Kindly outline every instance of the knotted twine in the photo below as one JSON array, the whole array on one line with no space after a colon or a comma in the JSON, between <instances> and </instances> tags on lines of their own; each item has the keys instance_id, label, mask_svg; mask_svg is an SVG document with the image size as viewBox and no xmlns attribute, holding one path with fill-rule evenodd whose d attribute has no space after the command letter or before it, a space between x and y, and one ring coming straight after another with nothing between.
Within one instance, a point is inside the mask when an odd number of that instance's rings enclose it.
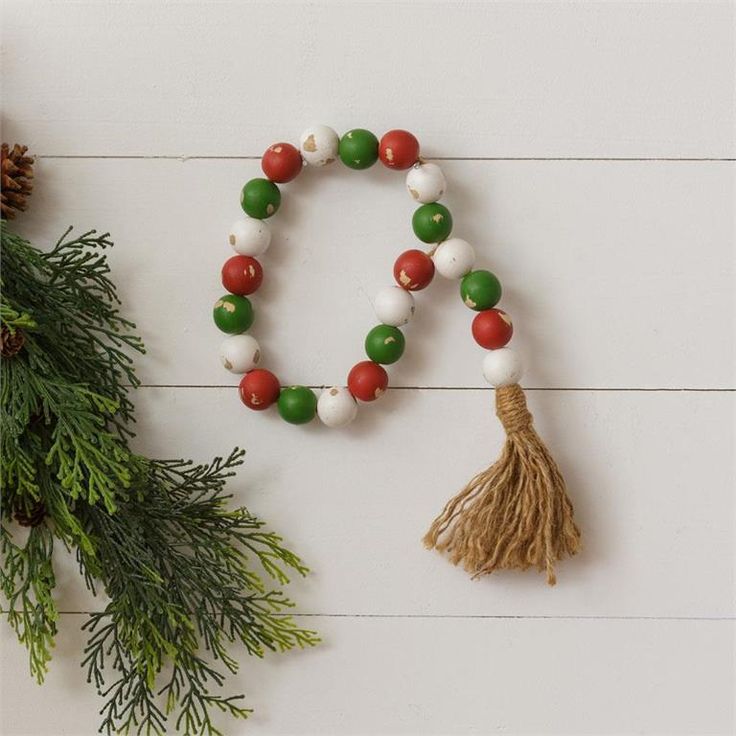
<instances>
[{"instance_id":1,"label":"knotted twine","mask_svg":"<svg viewBox=\"0 0 736 736\"><path fill-rule=\"evenodd\" d=\"M460 564L475 578L503 569L526 569L533 567L546 571L548 585L556 584L554 563L576 553L580 545L580 533L573 519L573 506L566 492L565 483L556 463L535 430L522 388L515 384L496 388L496 413L506 431L506 440L501 456L492 466L475 476L459 494L449 501L424 538L425 546L447 554L452 564Z\"/></svg>"}]
</instances>

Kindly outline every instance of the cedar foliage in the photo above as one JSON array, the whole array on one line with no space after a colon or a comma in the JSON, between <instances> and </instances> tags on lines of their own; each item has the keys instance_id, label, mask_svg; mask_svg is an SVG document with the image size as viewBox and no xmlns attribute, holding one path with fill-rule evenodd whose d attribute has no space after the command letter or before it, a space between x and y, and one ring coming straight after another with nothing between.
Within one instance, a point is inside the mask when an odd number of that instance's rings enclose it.
<instances>
[{"instance_id":1,"label":"cedar foliage","mask_svg":"<svg viewBox=\"0 0 736 736\"><path fill-rule=\"evenodd\" d=\"M103 611L91 614L83 627L89 635L82 662L89 680L104 699L100 732L160 734L170 725L183 734L220 734L211 717L219 712L243 718L251 711L242 705L243 696L222 694L226 674L239 669L230 644L241 643L252 656L316 644L315 632L302 629L284 611L293 605L278 586L288 583L289 571L305 576L307 568L246 508L229 509L225 485L243 459L242 450L200 466L184 460L152 460L133 451L129 444L134 414L128 388L138 386L131 355L144 349L133 324L122 316L104 251L112 245L107 234L66 232L49 252L43 252L2 224L2 334L0 449L2 493L0 543L3 557L0 586L7 602L8 620L29 653L31 674L41 683L48 669L57 628L53 551L57 543L73 549L86 584L93 593L103 589L110 601ZM12 522L13 517L32 527L22 543Z\"/></svg>"}]
</instances>

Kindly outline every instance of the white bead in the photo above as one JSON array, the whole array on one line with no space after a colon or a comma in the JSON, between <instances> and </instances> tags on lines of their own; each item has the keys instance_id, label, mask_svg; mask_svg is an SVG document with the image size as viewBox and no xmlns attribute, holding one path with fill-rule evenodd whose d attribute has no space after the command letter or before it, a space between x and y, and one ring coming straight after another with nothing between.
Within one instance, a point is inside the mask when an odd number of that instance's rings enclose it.
<instances>
[{"instance_id":1,"label":"white bead","mask_svg":"<svg viewBox=\"0 0 736 736\"><path fill-rule=\"evenodd\" d=\"M353 421L357 414L357 403L352 395L347 388L332 387L323 391L320 396L317 403L317 412L320 420L328 427L341 427L346 425Z\"/></svg>"},{"instance_id":2,"label":"white bead","mask_svg":"<svg viewBox=\"0 0 736 736\"><path fill-rule=\"evenodd\" d=\"M268 249L271 239L271 230L265 221L248 217L235 221L229 232L229 243L238 254L248 256L258 256L262 254Z\"/></svg>"},{"instance_id":3,"label":"white bead","mask_svg":"<svg viewBox=\"0 0 736 736\"><path fill-rule=\"evenodd\" d=\"M399 327L408 323L415 311L414 298L410 292L397 286L389 286L380 290L374 299L374 308L376 315L381 323L392 326Z\"/></svg>"},{"instance_id":4,"label":"white bead","mask_svg":"<svg viewBox=\"0 0 736 736\"><path fill-rule=\"evenodd\" d=\"M406 187L411 197L416 201L423 203L430 203L435 202L443 196L447 188L446 181L442 171L439 166L433 163L423 163L414 165L407 174L406 181Z\"/></svg>"},{"instance_id":5,"label":"white bead","mask_svg":"<svg viewBox=\"0 0 736 736\"><path fill-rule=\"evenodd\" d=\"M327 126L321 125L316 125L305 130L300 137L300 149L302 157L309 165L320 167L335 161L338 155L339 138L336 132Z\"/></svg>"},{"instance_id":6,"label":"white bead","mask_svg":"<svg viewBox=\"0 0 736 736\"><path fill-rule=\"evenodd\" d=\"M252 336L245 334L240 334L228 337L222 343L220 349L220 358L222 363L225 368L233 373L242 374L254 369L259 364L261 357L261 351L258 343Z\"/></svg>"},{"instance_id":7,"label":"white bead","mask_svg":"<svg viewBox=\"0 0 736 736\"><path fill-rule=\"evenodd\" d=\"M459 238L451 238L439 244L432 257L437 271L444 277L450 279L459 279L470 272L475 262L475 251L469 243Z\"/></svg>"},{"instance_id":8,"label":"white bead","mask_svg":"<svg viewBox=\"0 0 736 736\"><path fill-rule=\"evenodd\" d=\"M483 361L483 373L485 378L492 386L497 387L511 385L517 383L521 378L523 371L521 361L517 353L508 347L504 347L496 350L489 351L486 355Z\"/></svg>"}]
</instances>

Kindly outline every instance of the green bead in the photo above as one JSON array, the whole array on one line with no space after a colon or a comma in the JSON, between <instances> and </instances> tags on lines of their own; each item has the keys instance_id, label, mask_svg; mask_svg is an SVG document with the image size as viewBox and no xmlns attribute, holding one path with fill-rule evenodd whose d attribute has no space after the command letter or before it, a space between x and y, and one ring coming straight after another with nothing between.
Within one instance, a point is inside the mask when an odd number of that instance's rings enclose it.
<instances>
[{"instance_id":1,"label":"green bead","mask_svg":"<svg viewBox=\"0 0 736 736\"><path fill-rule=\"evenodd\" d=\"M286 421L292 424L304 424L310 421L315 417L317 408L317 398L313 391L307 387L301 386L290 386L282 389L278 399L278 410L281 417Z\"/></svg>"},{"instance_id":2,"label":"green bead","mask_svg":"<svg viewBox=\"0 0 736 736\"><path fill-rule=\"evenodd\" d=\"M368 334L365 340L365 350L367 355L373 362L381 364L390 364L394 363L400 359L405 349L405 339L402 333L397 327L382 324L373 328Z\"/></svg>"},{"instance_id":3,"label":"green bead","mask_svg":"<svg viewBox=\"0 0 736 736\"><path fill-rule=\"evenodd\" d=\"M243 296L228 294L221 297L215 304L213 310L213 316L216 326L222 331L229 334L240 334L249 329L254 319L254 313L250 300Z\"/></svg>"},{"instance_id":4,"label":"green bead","mask_svg":"<svg viewBox=\"0 0 736 736\"><path fill-rule=\"evenodd\" d=\"M419 239L426 243L438 243L448 238L452 230L452 217L450 211L443 205L437 202L421 205L415 212L412 219L412 225L414 232Z\"/></svg>"},{"instance_id":5,"label":"green bead","mask_svg":"<svg viewBox=\"0 0 736 736\"><path fill-rule=\"evenodd\" d=\"M476 270L469 273L463 277L460 286L461 296L466 306L476 311L482 311L492 308L500 301L502 290L500 282L494 274L486 270Z\"/></svg>"},{"instance_id":6,"label":"green bead","mask_svg":"<svg viewBox=\"0 0 736 736\"><path fill-rule=\"evenodd\" d=\"M253 218L260 219L268 218L277 212L281 203L281 194L277 185L266 178L253 178L244 185L241 194L241 205L246 214Z\"/></svg>"},{"instance_id":7,"label":"green bead","mask_svg":"<svg viewBox=\"0 0 736 736\"><path fill-rule=\"evenodd\" d=\"M367 169L377 161L379 144L378 140L374 134L364 129L353 129L342 136L339 143L339 156L343 163L350 168L358 170Z\"/></svg>"}]
</instances>

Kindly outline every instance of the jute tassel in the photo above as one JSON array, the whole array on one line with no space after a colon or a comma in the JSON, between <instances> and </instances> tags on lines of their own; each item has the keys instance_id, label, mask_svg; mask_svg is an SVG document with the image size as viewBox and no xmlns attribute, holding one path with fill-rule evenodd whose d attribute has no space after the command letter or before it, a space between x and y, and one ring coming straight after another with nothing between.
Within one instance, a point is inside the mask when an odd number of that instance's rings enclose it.
<instances>
[{"instance_id":1,"label":"jute tassel","mask_svg":"<svg viewBox=\"0 0 736 736\"><path fill-rule=\"evenodd\" d=\"M533 566L546 571L547 581L551 586L556 583L554 564L565 556L576 554L580 544L580 533L573 519L573 506L566 493L564 480L554 460L534 429L522 387L517 384L496 389L496 412L508 435L503 451L497 462L477 475L456 497L449 501L442 513L434 522L423 540L426 546L446 553L453 564L461 564L474 578L502 569L527 569Z\"/></svg>"}]
</instances>

